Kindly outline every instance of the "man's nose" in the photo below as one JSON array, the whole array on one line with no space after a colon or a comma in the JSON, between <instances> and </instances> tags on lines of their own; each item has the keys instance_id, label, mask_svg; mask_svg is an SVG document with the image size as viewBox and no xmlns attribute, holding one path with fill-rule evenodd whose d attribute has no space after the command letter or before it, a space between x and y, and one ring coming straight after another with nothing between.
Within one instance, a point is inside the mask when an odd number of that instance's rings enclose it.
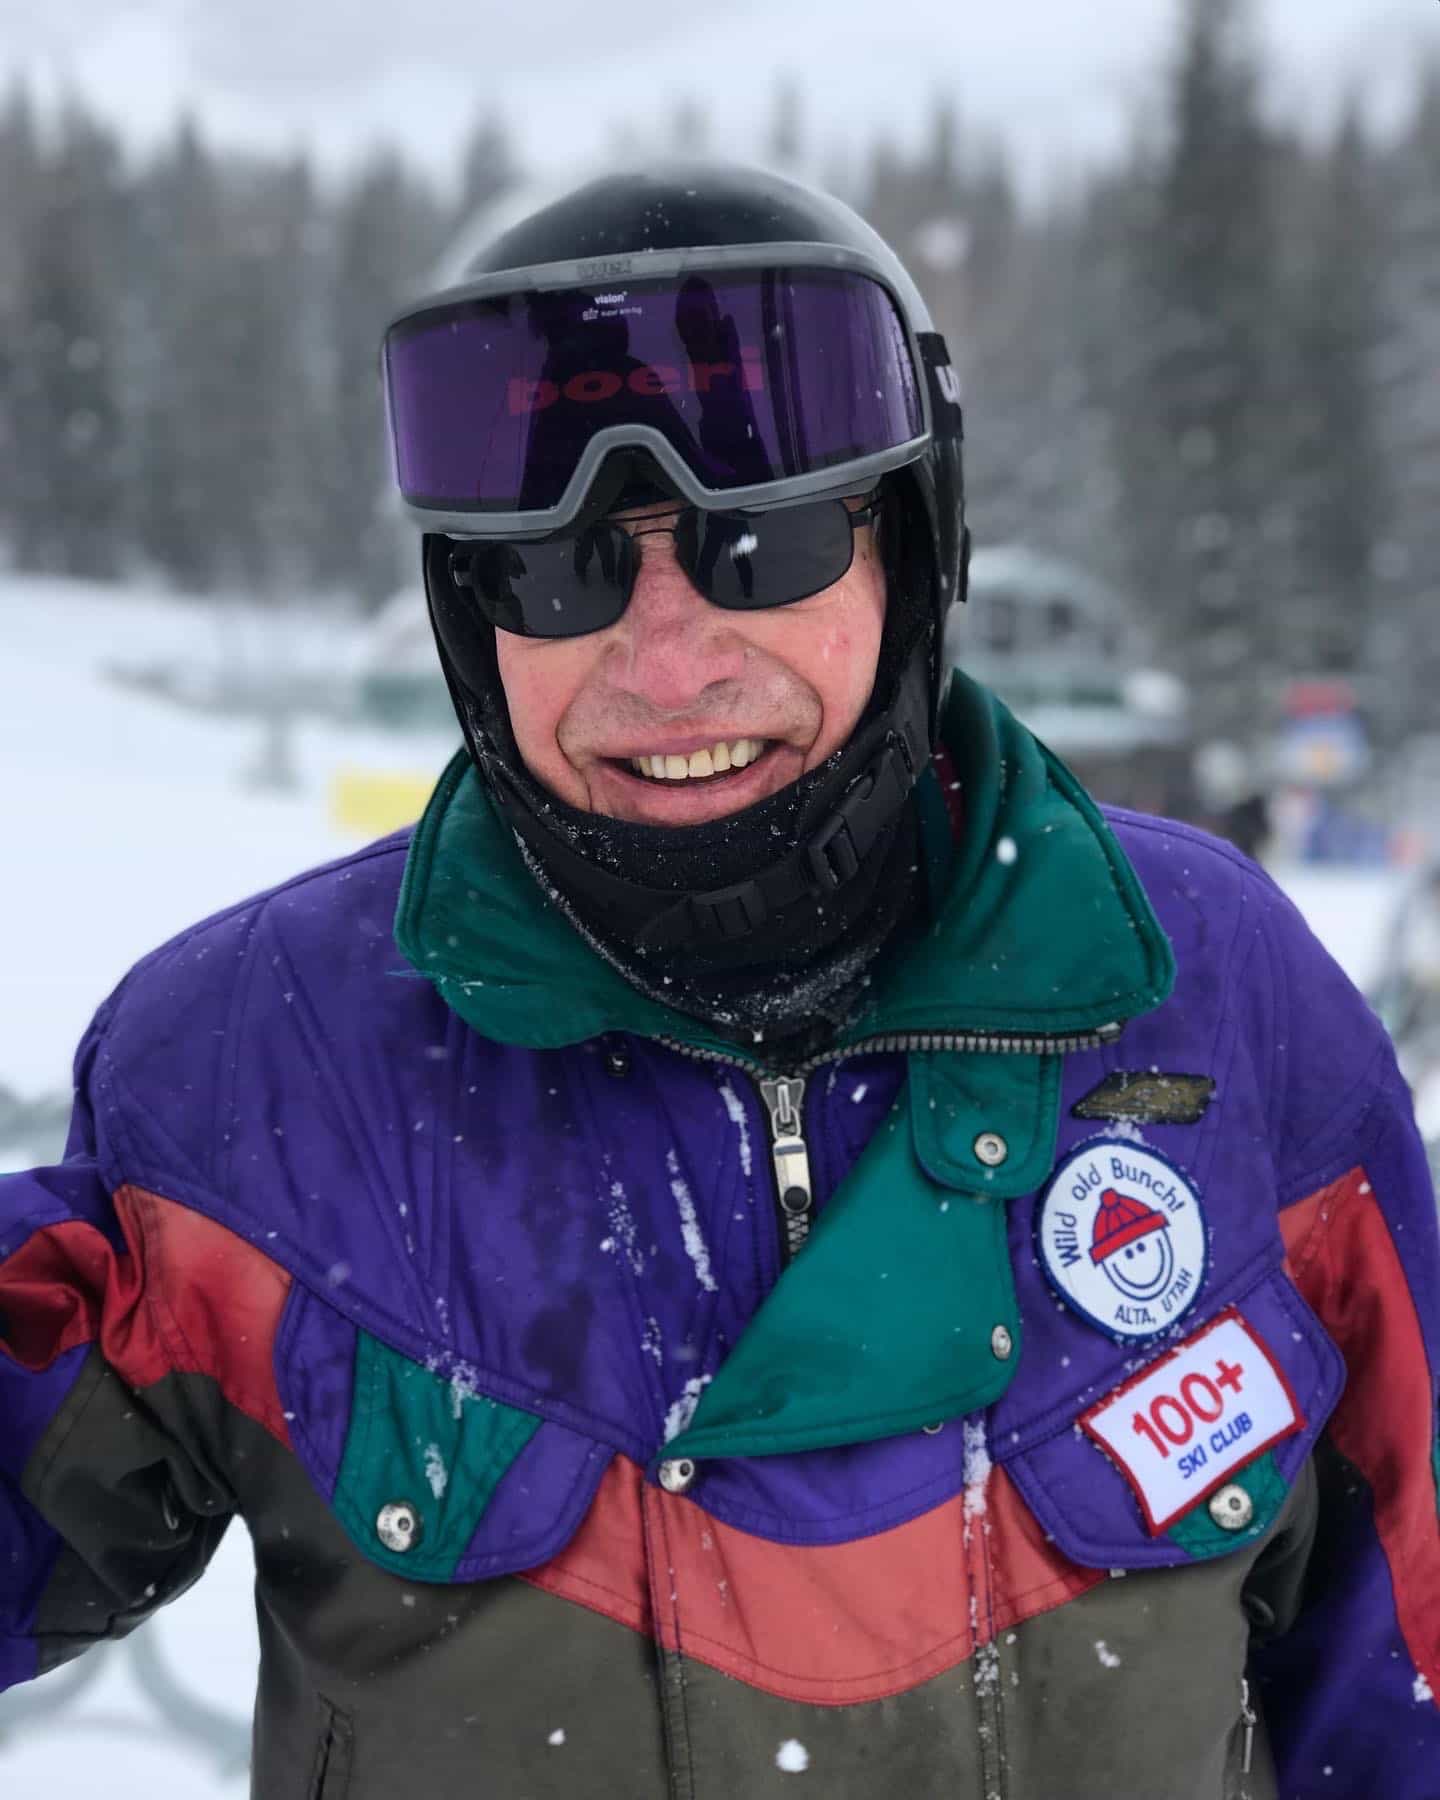
<instances>
[{"instance_id":1,"label":"man's nose","mask_svg":"<svg viewBox=\"0 0 1440 1800\"><path fill-rule=\"evenodd\" d=\"M745 644L730 615L708 602L678 563L669 534L641 532L636 547L640 559L630 600L615 630L610 673L611 682L662 712L681 712L693 705L705 688L717 682L737 678L744 666Z\"/></svg>"}]
</instances>

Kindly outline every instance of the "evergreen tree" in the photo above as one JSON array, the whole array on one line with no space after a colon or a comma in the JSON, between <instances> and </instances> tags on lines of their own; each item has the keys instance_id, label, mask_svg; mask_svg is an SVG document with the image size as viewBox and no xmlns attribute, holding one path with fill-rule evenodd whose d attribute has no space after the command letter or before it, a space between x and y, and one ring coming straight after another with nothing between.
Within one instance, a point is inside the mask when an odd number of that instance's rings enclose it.
<instances>
[{"instance_id":1,"label":"evergreen tree","mask_svg":"<svg viewBox=\"0 0 1440 1800\"><path fill-rule=\"evenodd\" d=\"M1297 583L1291 624L1296 668L1353 675L1363 670L1369 649L1373 558L1383 530L1384 495L1374 430L1374 366L1380 330L1376 277L1380 248L1377 184L1358 116L1350 111L1331 151L1317 172L1313 221L1300 257L1301 285L1293 307L1293 404L1285 410L1290 432L1284 476L1292 492Z\"/></svg>"},{"instance_id":2,"label":"evergreen tree","mask_svg":"<svg viewBox=\"0 0 1440 1800\"><path fill-rule=\"evenodd\" d=\"M1271 562L1266 525L1275 446L1271 422L1272 335L1276 281L1277 224L1270 201L1271 153L1258 106L1258 70L1244 37L1241 0L1188 0L1182 49L1173 72L1169 141L1152 174L1133 247L1139 340L1117 423L1132 536L1133 585L1161 626L1172 660L1192 680L1201 731L1245 737L1258 728L1272 699L1268 679L1285 626L1283 610L1270 590Z\"/></svg>"},{"instance_id":3,"label":"evergreen tree","mask_svg":"<svg viewBox=\"0 0 1440 1800\"><path fill-rule=\"evenodd\" d=\"M518 174L508 135L498 114L491 110L477 119L462 152L457 200L452 226L460 229L516 183Z\"/></svg>"},{"instance_id":4,"label":"evergreen tree","mask_svg":"<svg viewBox=\"0 0 1440 1800\"><path fill-rule=\"evenodd\" d=\"M1392 736L1409 727L1435 731L1435 694L1440 684L1440 645L1434 630L1440 591L1440 345L1440 60L1421 72L1413 118L1382 175L1384 252L1378 278L1382 309L1375 424L1377 451L1389 488L1388 528L1374 552L1373 569L1377 597L1376 678L1384 703L1379 716Z\"/></svg>"},{"instance_id":5,"label":"evergreen tree","mask_svg":"<svg viewBox=\"0 0 1440 1800\"><path fill-rule=\"evenodd\" d=\"M182 590L204 593L227 572L227 548L239 533L234 507L237 467L232 431L235 412L237 357L247 330L241 299L232 280L229 208L222 172L192 120L180 122L173 141L141 178L136 195L139 234L145 250L135 351L140 391L137 531L140 548Z\"/></svg>"},{"instance_id":6,"label":"evergreen tree","mask_svg":"<svg viewBox=\"0 0 1440 1800\"><path fill-rule=\"evenodd\" d=\"M0 533L13 542L21 499L13 476L21 451L15 415L16 385L21 373L22 305L27 248L32 239L30 212L39 192L40 151L32 105L27 87L16 81L0 110L0 471L8 471L0 480Z\"/></svg>"},{"instance_id":7,"label":"evergreen tree","mask_svg":"<svg viewBox=\"0 0 1440 1800\"><path fill-rule=\"evenodd\" d=\"M226 516L227 573L249 593L264 596L292 593L312 576L314 506L324 495L318 479L318 380L311 354L314 334L310 253L314 198L308 164L300 158L285 166L255 165L233 179L227 207L227 270L236 321L230 345L230 395L225 434L232 461L232 484Z\"/></svg>"},{"instance_id":8,"label":"evergreen tree","mask_svg":"<svg viewBox=\"0 0 1440 1800\"><path fill-rule=\"evenodd\" d=\"M124 215L118 145L72 101L62 113L53 150L36 166L34 191L19 227L20 255L15 302L15 360L9 385L14 550L20 565L97 578L118 572L126 500L115 380L119 314L111 271L121 252Z\"/></svg>"},{"instance_id":9,"label":"evergreen tree","mask_svg":"<svg viewBox=\"0 0 1440 1800\"><path fill-rule=\"evenodd\" d=\"M697 157L707 154L710 135L708 115L703 105L692 96L685 96L676 103L670 120L670 142L675 154L684 157Z\"/></svg>"},{"instance_id":10,"label":"evergreen tree","mask_svg":"<svg viewBox=\"0 0 1440 1800\"><path fill-rule=\"evenodd\" d=\"M382 333L388 321L425 277L443 241L441 215L434 196L411 176L393 152L376 155L342 193L337 210L328 320L332 362L327 408L329 423L329 517L333 571L373 605L390 594L414 552L407 535L392 529L383 510L390 484L378 357Z\"/></svg>"},{"instance_id":11,"label":"evergreen tree","mask_svg":"<svg viewBox=\"0 0 1440 1800\"><path fill-rule=\"evenodd\" d=\"M800 87L793 77L787 75L780 78L775 88L772 113L767 140L766 154L769 161L780 169L799 170L804 154L803 102Z\"/></svg>"}]
</instances>

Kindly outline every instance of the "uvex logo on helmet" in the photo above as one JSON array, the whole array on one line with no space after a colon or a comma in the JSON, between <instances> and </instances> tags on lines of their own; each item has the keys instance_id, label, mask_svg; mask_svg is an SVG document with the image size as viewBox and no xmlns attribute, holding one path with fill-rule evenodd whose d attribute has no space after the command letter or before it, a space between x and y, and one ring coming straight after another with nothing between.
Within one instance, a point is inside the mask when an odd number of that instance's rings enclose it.
<instances>
[{"instance_id":1,"label":"uvex logo on helmet","mask_svg":"<svg viewBox=\"0 0 1440 1800\"><path fill-rule=\"evenodd\" d=\"M683 370L667 365L640 364L623 373L615 370L596 369L577 372L561 384L546 378L511 377L507 387L507 406L511 417L541 412L563 399L579 404L602 404L626 389L639 396L652 397L683 392L709 394L716 385L735 384L754 393L765 389L764 371L758 351L742 346L739 362L688 363Z\"/></svg>"}]
</instances>

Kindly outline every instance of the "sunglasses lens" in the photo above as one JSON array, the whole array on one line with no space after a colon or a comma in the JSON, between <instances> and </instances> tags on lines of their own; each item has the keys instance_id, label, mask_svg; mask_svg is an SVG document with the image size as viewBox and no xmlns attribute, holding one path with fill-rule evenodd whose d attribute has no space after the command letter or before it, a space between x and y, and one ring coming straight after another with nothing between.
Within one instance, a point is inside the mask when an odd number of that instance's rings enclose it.
<instances>
[{"instance_id":1,"label":"sunglasses lens","mask_svg":"<svg viewBox=\"0 0 1440 1800\"><path fill-rule=\"evenodd\" d=\"M576 537L529 542L476 542L469 546L470 579L482 612L491 625L521 635L544 638L563 638L584 635L607 627L621 616L630 591L633 555L630 539L621 529L602 522Z\"/></svg>"},{"instance_id":2,"label":"sunglasses lens","mask_svg":"<svg viewBox=\"0 0 1440 1800\"><path fill-rule=\"evenodd\" d=\"M690 513L677 534L677 553L697 587L716 605L735 610L774 608L802 600L836 583L851 566L854 538L850 515L843 501L834 499L756 514Z\"/></svg>"}]
</instances>

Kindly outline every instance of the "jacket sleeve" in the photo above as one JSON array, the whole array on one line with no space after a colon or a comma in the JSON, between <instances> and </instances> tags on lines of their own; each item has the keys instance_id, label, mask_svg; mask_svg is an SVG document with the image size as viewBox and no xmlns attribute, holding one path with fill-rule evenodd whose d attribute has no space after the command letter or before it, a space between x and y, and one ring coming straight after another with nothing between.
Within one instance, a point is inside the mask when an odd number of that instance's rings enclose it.
<instances>
[{"instance_id":1,"label":"jacket sleeve","mask_svg":"<svg viewBox=\"0 0 1440 1800\"><path fill-rule=\"evenodd\" d=\"M87 1083L101 1027L96 1025L83 1042L76 1066L76 1102L64 1161L52 1167L0 1176L0 1689L47 1671L100 1639L121 1636L196 1579L220 1540L235 1503L181 1409L165 1404L165 1349L153 1315L142 1251L100 1175Z\"/></svg>"},{"instance_id":2,"label":"jacket sleeve","mask_svg":"<svg viewBox=\"0 0 1440 1800\"><path fill-rule=\"evenodd\" d=\"M1260 1053L1270 1063L1271 1137L1289 1273L1344 1355L1347 1383L1314 1458L1320 1500L1313 1534L1277 1634L1256 1653L1255 1670L1284 1800L1385 1795L1387 1800L1421 1800L1440 1789L1440 1508L1437 1504L1437 1372L1440 1368L1440 1242L1432 1184L1409 1095L1384 1032L1362 999L1277 891L1261 895L1261 927L1272 979Z\"/></svg>"}]
</instances>

